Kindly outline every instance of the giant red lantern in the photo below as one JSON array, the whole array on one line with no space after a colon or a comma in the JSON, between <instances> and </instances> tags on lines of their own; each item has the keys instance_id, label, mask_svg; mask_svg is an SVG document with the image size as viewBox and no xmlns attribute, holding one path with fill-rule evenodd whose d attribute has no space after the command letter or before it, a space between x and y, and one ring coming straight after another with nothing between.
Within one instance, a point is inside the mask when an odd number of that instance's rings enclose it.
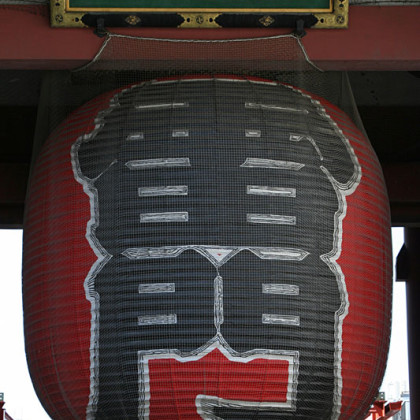
<instances>
[{"instance_id":1,"label":"giant red lantern","mask_svg":"<svg viewBox=\"0 0 420 420\"><path fill-rule=\"evenodd\" d=\"M388 203L379 164L367 140L343 112L325 100L288 85L251 78L197 77L193 78L155 80L102 95L75 111L49 138L33 172L27 202L24 242L24 304L27 357L33 381L43 405L54 419L336 419L358 419L367 410L379 387L386 359L390 322L390 237Z\"/></svg>"}]
</instances>

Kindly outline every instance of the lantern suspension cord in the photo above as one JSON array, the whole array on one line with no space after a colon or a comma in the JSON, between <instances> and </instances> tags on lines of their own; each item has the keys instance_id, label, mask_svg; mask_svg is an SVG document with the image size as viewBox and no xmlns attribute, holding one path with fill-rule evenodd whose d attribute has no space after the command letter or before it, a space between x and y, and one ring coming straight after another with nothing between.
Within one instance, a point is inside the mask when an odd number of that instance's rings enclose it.
<instances>
[{"instance_id":1,"label":"lantern suspension cord","mask_svg":"<svg viewBox=\"0 0 420 420\"><path fill-rule=\"evenodd\" d=\"M76 72L86 70L93 64L97 62L101 56L106 47L110 41L111 39L111 33L107 32L103 43L98 51L91 61L84 65L80 67L73 70L71 71Z\"/></svg>"},{"instance_id":2,"label":"lantern suspension cord","mask_svg":"<svg viewBox=\"0 0 420 420\"><path fill-rule=\"evenodd\" d=\"M272 36L268 37L248 38L214 40L179 39L157 38L135 36L112 33L105 29L106 37L101 47L91 61L84 65L72 71L75 72L86 70L92 65L98 61L112 38L131 39L129 40L150 41L167 42L178 43L200 43L204 44L215 43L234 43L269 40L287 38L292 38L296 40L307 63L318 71L323 72L323 70L314 63L309 57L301 41L302 36L299 36L295 31L289 34Z\"/></svg>"},{"instance_id":3,"label":"lantern suspension cord","mask_svg":"<svg viewBox=\"0 0 420 420\"><path fill-rule=\"evenodd\" d=\"M303 45L300 37L293 34L293 38L295 38L308 64L310 64L312 67L321 72L324 72L324 70L323 70L314 63L313 62L309 57Z\"/></svg>"}]
</instances>

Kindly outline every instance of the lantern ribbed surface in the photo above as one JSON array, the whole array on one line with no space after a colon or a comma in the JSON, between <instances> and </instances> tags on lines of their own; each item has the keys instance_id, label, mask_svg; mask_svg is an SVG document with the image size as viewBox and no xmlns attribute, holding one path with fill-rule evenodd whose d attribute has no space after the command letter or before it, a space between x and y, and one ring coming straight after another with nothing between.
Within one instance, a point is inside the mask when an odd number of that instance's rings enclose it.
<instances>
[{"instance_id":1,"label":"lantern ribbed surface","mask_svg":"<svg viewBox=\"0 0 420 420\"><path fill-rule=\"evenodd\" d=\"M106 93L76 110L50 135L33 170L28 195L25 221L23 278L26 348L29 367L38 396L53 419L169 419L281 420L361 419L376 395L384 371L390 331L391 285L389 208L380 165L367 139L341 110L325 100L292 86L260 79L225 76L156 79Z\"/></svg>"}]
</instances>

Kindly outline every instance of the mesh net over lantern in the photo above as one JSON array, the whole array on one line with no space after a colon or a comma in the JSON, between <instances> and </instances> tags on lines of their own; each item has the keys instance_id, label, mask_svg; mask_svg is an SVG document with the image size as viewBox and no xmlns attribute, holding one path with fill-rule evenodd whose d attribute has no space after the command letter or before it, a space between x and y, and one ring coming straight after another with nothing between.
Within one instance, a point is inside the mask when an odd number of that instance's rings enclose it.
<instances>
[{"instance_id":1,"label":"mesh net over lantern","mask_svg":"<svg viewBox=\"0 0 420 420\"><path fill-rule=\"evenodd\" d=\"M215 419L236 420L259 419L338 420L362 418L376 394L382 378L387 355L390 325L390 237L388 204L379 163L367 139L341 110L323 99L289 85L254 78L198 76L148 81L104 94L73 112L50 136L33 171L27 203L24 242L24 301L27 356L32 378L39 397L53 419Z\"/></svg>"}]
</instances>

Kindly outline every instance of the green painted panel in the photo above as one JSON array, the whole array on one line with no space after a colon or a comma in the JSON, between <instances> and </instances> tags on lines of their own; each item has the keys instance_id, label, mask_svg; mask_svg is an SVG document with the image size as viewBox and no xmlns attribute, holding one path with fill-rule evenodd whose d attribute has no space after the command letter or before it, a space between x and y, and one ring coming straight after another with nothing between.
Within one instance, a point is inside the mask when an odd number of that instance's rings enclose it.
<instances>
[{"instance_id":1,"label":"green painted panel","mask_svg":"<svg viewBox=\"0 0 420 420\"><path fill-rule=\"evenodd\" d=\"M167 9L188 9L192 11L199 11L205 9L214 9L215 11L225 9L229 9L233 12L236 10L245 9L252 11L259 11L263 12L267 9L302 9L311 10L318 9L328 10L330 7L330 0L198 0L107 0L68 0L68 10L81 9L85 10L90 9L103 9L119 11L138 9L154 9L157 11Z\"/></svg>"}]
</instances>

